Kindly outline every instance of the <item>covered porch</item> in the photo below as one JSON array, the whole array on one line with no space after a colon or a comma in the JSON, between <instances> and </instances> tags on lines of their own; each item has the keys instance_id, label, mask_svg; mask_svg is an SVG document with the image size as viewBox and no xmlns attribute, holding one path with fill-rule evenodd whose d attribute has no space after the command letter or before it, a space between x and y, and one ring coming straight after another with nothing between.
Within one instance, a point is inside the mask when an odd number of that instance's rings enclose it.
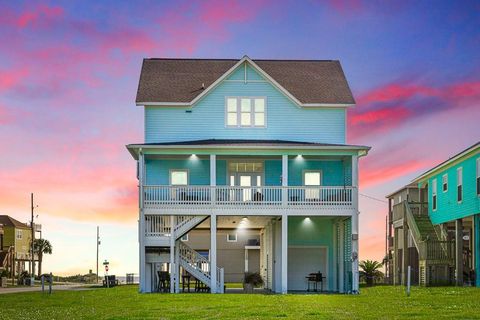
<instances>
[{"instance_id":1,"label":"covered porch","mask_svg":"<svg viewBox=\"0 0 480 320\"><path fill-rule=\"evenodd\" d=\"M182 237L182 246L188 246L202 256L196 262L197 266L207 273L217 268L221 269L224 282L224 292L243 293L242 283L245 272L259 272L264 282L264 286L254 291L264 293L305 292L318 293L348 293L353 291L352 256L352 233L350 217L286 216L211 216ZM170 249L166 247L148 247L146 252L148 292L170 292L171 281L176 282L174 292L210 292L209 288L203 284L184 268L180 267L177 274L172 274Z\"/></svg>"}]
</instances>

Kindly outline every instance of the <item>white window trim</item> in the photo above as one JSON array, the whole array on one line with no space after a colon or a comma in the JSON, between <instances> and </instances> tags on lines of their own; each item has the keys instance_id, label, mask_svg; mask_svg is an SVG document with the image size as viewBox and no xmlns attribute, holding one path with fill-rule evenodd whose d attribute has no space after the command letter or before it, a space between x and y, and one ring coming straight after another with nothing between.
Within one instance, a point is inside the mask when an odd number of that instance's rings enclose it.
<instances>
[{"instance_id":1,"label":"white window trim","mask_svg":"<svg viewBox=\"0 0 480 320\"><path fill-rule=\"evenodd\" d=\"M190 177L189 170L187 169L170 169L169 172L169 185L174 186L185 186L183 185L173 185L172 182L172 173L175 172L186 172L187 176L187 184L185 185L189 185L190 183Z\"/></svg>"},{"instance_id":2,"label":"white window trim","mask_svg":"<svg viewBox=\"0 0 480 320\"><path fill-rule=\"evenodd\" d=\"M477 190L476 191L478 197L480 197L480 190L477 189L477 185L477 180L480 179L480 158L477 158L476 161L476 172L475 187Z\"/></svg>"},{"instance_id":3,"label":"white window trim","mask_svg":"<svg viewBox=\"0 0 480 320\"><path fill-rule=\"evenodd\" d=\"M457 195L457 203L462 203L463 201L463 167L459 167L458 169L457 167L457 192L456 197ZM462 187L461 195L461 199L462 200L458 201L458 187L460 186ZM459 179L459 172L461 172L461 179Z\"/></svg>"},{"instance_id":4,"label":"white window trim","mask_svg":"<svg viewBox=\"0 0 480 320\"><path fill-rule=\"evenodd\" d=\"M225 105L224 116L225 128L241 129L244 128L253 128L262 129L267 128L267 96L225 96ZM241 125L241 99L249 99L253 101L256 99L264 99L264 126L254 125L255 115L255 110L254 101L252 104L252 108L250 112L251 120L251 125ZM237 108L236 112L237 116L237 125L228 125L228 99L237 99Z\"/></svg>"},{"instance_id":5,"label":"white window trim","mask_svg":"<svg viewBox=\"0 0 480 320\"><path fill-rule=\"evenodd\" d=\"M235 231L235 233L227 233L226 238L227 242L237 242L238 240L238 235ZM229 236L231 235L235 235L235 239L234 240L230 240Z\"/></svg>"},{"instance_id":6,"label":"white window trim","mask_svg":"<svg viewBox=\"0 0 480 320\"><path fill-rule=\"evenodd\" d=\"M23 238L23 234L22 230L16 230L16 239L21 240Z\"/></svg>"},{"instance_id":7,"label":"white window trim","mask_svg":"<svg viewBox=\"0 0 480 320\"><path fill-rule=\"evenodd\" d=\"M444 193L448 191L448 174L444 174L442 177L442 192ZM444 180L443 180L446 176L446 183L444 183ZM446 189L444 190L443 186L446 185Z\"/></svg>"},{"instance_id":8,"label":"white window trim","mask_svg":"<svg viewBox=\"0 0 480 320\"><path fill-rule=\"evenodd\" d=\"M432 180L432 211L437 211L438 207L438 187L437 180L436 178Z\"/></svg>"},{"instance_id":9,"label":"white window trim","mask_svg":"<svg viewBox=\"0 0 480 320\"><path fill-rule=\"evenodd\" d=\"M189 237L188 233L186 234L185 234L179 239L183 242L187 242L189 241Z\"/></svg>"}]
</instances>

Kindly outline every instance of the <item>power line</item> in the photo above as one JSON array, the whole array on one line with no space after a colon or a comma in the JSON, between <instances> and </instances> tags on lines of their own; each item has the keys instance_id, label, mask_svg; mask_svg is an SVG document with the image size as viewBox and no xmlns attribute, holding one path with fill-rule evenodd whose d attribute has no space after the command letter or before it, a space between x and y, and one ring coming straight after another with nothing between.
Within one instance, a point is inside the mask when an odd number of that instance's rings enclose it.
<instances>
[{"instance_id":1,"label":"power line","mask_svg":"<svg viewBox=\"0 0 480 320\"><path fill-rule=\"evenodd\" d=\"M388 202L384 200L376 198L375 197L360 193L358 194L362 196L370 199L373 200L387 204L388 204Z\"/></svg>"}]
</instances>

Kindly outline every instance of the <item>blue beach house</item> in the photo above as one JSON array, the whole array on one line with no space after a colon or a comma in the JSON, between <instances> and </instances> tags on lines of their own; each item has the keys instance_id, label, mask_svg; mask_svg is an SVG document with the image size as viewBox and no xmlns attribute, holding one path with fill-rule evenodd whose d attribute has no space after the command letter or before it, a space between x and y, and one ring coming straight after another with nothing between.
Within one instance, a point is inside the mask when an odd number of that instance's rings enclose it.
<instances>
[{"instance_id":1,"label":"blue beach house","mask_svg":"<svg viewBox=\"0 0 480 320\"><path fill-rule=\"evenodd\" d=\"M219 230L233 230L239 235L250 229L259 230L260 273L264 281L264 289L276 293L317 289L330 292L358 292L358 160L368 153L370 147L346 144L347 112L355 103L339 61L326 60L253 60L246 56L241 59L144 59L135 102L144 112L144 142L126 145L138 165L139 207L140 292L182 292L187 278L211 293L223 293L225 289L225 269L229 263L228 250L218 255L222 241ZM199 226L208 227L210 236L202 251L192 249L187 240L189 232ZM235 241L236 237L228 233L226 241Z\"/></svg>"},{"instance_id":2,"label":"blue beach house","mask_svg":"<svg viewBox=\"0 0 480 320\"><path fill-rule=\"evenodd\" d=\"M459 153L426 172L414 180L420 191L421 202L425 203L431 223L434 225L438 238L442 241L452 241L455 246L451 252L453 268L451 273L457 285L473 285L480 286L480 142L477 143ZM438 251L442 253L441 246Z\"/></svg>"}]
</instances>

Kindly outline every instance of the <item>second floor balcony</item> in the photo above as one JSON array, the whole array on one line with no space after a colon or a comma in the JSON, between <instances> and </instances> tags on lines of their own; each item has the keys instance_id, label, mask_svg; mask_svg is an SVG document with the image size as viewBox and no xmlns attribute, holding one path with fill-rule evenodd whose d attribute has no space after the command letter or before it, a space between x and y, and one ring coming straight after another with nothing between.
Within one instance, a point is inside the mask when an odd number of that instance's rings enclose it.
<instances>
[{"instance_id":1,"label":"second floor balcony","mask_svg":"<svg viewBox=\"0 0 480 320\"><path fill-rule=\"evenodd\" d=\"M268 215L284 213L310 215L349 215L358 210L358 157L365 147L284 142L262 142L220 143L216 140L206 145L204 140L200 146L194 142L171 144L141 145L129 146L130 153L139 160L140 206L146 214L174 214L183 215L216 213L222 215L249 214Z\"/></svg>"},{"instance_id":2,"label":"second floor balcony","mask_svg":"<svg viewBox=\"0 0 480 320\"><path fill-rule=\"evenodd\" d=\"M308 186L264 186L260 187L240 186L180 186L158 185L144 185L143 190L143 205L145 210L150 212L160 210L171 213L195 210L196 211L219 210L223 213L230 211L239 213L244 211L268 214L272 214L272 211L282 211L287 210L300 213L311 210L328 210L337 213L346 212L354 209L355 188L351 186L320 186L316 187Z\"/></svg>"}]
</instances>

